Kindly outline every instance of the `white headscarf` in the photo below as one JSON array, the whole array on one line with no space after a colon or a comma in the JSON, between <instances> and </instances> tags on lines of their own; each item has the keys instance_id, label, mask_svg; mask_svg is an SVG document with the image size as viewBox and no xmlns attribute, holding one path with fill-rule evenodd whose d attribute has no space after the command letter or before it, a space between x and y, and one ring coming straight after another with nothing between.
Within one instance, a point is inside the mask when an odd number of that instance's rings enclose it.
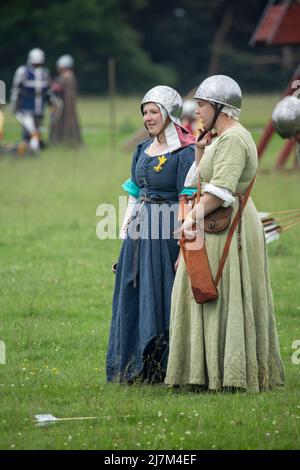
<instances>
[{"instance_id":1,"label":"white headscarf","mask_svg":"<svg viewBox=\"0 0 300 470\"><path fill-rule=\"evenodd\" d=\"M229 106L224 106L222 109L221 113L225 114L229 117L235 120L235 121L239 121L239 116L241 112L241 109L236 108Z\"/></svg>"},{"instance_id":2,"label":"white headscarf","mask_svg":"<svg viewBox=\"0 0 300 470\"><path fill-rule=\"evenodd\" d=\"M164 131L165 136L168 148L168 152L172 152L180 148L181 148L181 144L175 125L171 120L170 122ZM161 112L163 124L164 125L167 118L169 116L165 108L161 105L157 103L156 104L159 108Z\"/></svg>"}]
</instances>

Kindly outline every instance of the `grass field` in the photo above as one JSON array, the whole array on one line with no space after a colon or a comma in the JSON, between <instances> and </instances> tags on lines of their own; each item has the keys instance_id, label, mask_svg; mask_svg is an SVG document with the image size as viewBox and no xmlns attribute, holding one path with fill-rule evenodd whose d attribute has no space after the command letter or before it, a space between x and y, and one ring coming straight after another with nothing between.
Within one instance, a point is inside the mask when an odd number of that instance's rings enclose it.
<instances>
[{"instance_id":1,"label":"grass field","mask_svg":"<svg viewBox=\"0 0 300 470\"><path fill-rule=\"evenodd\" d=\"M49 148L38 157L20 158L0 156L0 339L6 343L7 363L0 366L0 449L300 449L300 366L292 363L292 343L300 338L300 289L299 276L300 264L299 227L287 233L269 247L271 273L281 349L287 376L286 388L258 395L236 394L175 394L163 386L132 386L106 385L105 380L105 358L111 313L111 301L114 279L110 266L117 257L120 246L119 240L99 240L96 236L96 207L103 202L117 203L121 184L129 175L131 155L122 151L122 142L141 125L138 99L120 98L117 102L118 130L118 147L116 156L111 155L109 144L108 101L97 99L81 99L79 106L84 133L85 147L77 151L61 148ZM262 161L253 197L259 210L295 208L299 206L299 172L273 172L274 159L283 141L275 137ZM251 129L257 139L278 97L274 96L248 96L245 100L242 122ZM34 414L50 413L58 417L97 416L95 421L60 422L43 428L33 425ZM20 134L17 123L7 114L5 141L16 140Z\"/></svg>"}]
</instances>

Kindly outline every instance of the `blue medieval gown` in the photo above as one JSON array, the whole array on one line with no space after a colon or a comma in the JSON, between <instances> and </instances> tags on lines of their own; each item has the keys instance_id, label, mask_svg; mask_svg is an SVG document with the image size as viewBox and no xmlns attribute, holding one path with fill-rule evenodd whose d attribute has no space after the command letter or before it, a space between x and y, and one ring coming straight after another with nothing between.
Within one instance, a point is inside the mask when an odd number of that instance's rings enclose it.
<instances>
[{"instance_id":1,"label":"blue medieval gown","mask_svg":"<svg viewBox=\"0 0 300 470\"><path fill-rule=\"evenodd\" d=\"M194 160L194 146L190 145L170 153L166 153L162 163L161 157L150 156L145 152L153 140L149 139L138 145L133 157L130 179L122 187L138 199L128 227L127 237L123 242L118 261L113 299L113 308L106 367L108 381L129 382L140 380L150 382L163 382L166 370L168 351L168 336L172 290L175 273L174 266L179 253L179 248L173 234L177 222L178 206L178 196L181 192L190 194L191 190L184 187L185 178ZM141 202L144 196L148 201Z\"/></svg>"}]
</instances>

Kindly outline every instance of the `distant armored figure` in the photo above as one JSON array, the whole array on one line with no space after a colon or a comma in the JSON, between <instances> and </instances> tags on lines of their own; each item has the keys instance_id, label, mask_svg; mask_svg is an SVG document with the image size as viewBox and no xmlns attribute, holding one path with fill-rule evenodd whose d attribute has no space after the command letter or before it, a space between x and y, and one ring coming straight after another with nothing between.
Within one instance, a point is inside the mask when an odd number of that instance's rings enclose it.
<instances>
[{"instance_id":1,"label":"distant armored figure","mask_svg":"<svg viewBox=\"0 0 300 470\"><path fill-rule=\"evenodd\" d=\"M186 128L191 134L197 137L199 132L203 127L203 124L197 112L198 106L197 102L194 100L188 99L183 102L181 121L182 126Z\"/></svg>"},{"instance_id":2,"label":"distant armored figure","mask_svg":"<svg viewBox=\"0 0 300 470\"><path fill-rule=\"evenodd\" d=\"M293 139L296 143L296 154L297 164L300 168L300 100L293 96L285 96L276 106L273 111L272 116L273 124L277 132L282 138L287 139Z\"/></svg>"},{"instance_id":3,"label":"distant armored figure","mask_svg":"<svg viewBox=\"0 0 300 470\"><path fill-rule=\"evenodd\" d=\"M61 107L60 111L52 116L50 131L50 143L65 143L74 146L79 146L82 142L79 123L76 110L77 86L77 81L73 70L74 66L74 59L69 55L62 55L57 62L57 69L58 75L55 79L52 86L52 90L55 94L57 98L61 100Z\"/></svg>"},{"instance_id":4,"label":"distant armored figure","mask_svg":"<svg viewBox=\"0 0 300 470\"><path fill-rule=\"evenodd\" d=\"M11 99L10 103L12 111L18 120L22 124L23 130L23 139L29 146L32 150L37 151L42 145L40 129L44 114L44 109L46 104L56 104L50 90L50 76L48 70L44 65L45 61L45 54L41 49L35 48L30 51L28 55L27 64L19 67L15 73L11 93Z\"/></svg>"}]
</instances>

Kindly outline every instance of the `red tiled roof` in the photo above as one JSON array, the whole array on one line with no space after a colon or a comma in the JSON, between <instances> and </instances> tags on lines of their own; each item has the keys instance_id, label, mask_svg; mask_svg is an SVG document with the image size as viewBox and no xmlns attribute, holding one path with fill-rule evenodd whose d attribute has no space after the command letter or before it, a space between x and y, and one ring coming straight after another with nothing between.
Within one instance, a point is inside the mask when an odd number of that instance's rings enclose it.
<instances>
[{"instance_id":1,"label":"red tiled roof","mask_svg":"<svg viewBox=\"0 0 300 470\"><path fill-rule=\"evenodd\" d=\"M294 4L286 8L285 4L271 6L266 12L255 32L251 40L251 44L262 43L269 45L293 45L300 44L300 4Z\"/></svg>"}]
</instances>

